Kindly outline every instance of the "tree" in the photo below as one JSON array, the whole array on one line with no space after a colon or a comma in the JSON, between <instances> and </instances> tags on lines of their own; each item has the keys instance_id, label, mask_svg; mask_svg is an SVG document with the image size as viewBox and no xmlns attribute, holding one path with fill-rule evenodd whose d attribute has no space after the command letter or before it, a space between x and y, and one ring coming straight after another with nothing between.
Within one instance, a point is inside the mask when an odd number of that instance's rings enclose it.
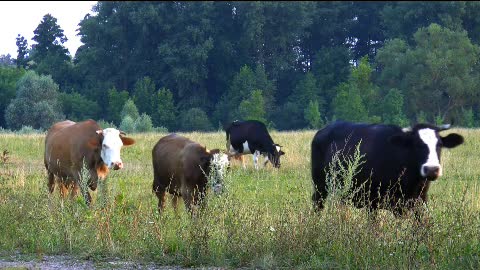
<instances>
[{"instance_id":1,"label":"tree","mask_svg":"<svg viewBox=\"0 0 480 270\"><path fill-rule=\"evenodd\" d=\"M5 116L5 111L8 105L10 104L11 100L15 98L16 92L16 84L19 79L25 74L25 70L21 68L20 69L5 67L0 66L0 127L6 127Z\"/></svg>"},{"instance_id":2,"label":"tree","mask_svg":"<svg viewBox=\"0 0 480 270\"><path fill-rule=\"evenodd\" d=\"M135 122L140 116L139 112L133 100L129 98L125 103L122 108L122 110L120 114L121 119L125 118L126 116L130 116Z\"/></svg>"},{"instance_id":3,"label":"tree","mask_svg":"<svg viewBox=\"0 0 480 270\"><path fill-rule=\"evenodd\" d=\"M265 103L264 99L262 95L262 90L255 90L251 92L250 97L242 101L239 106L239 112L241 119L248 120L257 120L261 122L266 123L267 122L265 118L266 114L265 109Z\"/></svg>"},{"instance_id":4,"label":"tree","mask_svg":"<svg viewBox=\"0 0 480 270\"><path fill-rule=\"evenodd\" d=\"M32 39L37 43L32 45L31 53L29 57L34 61L33 67L37 73L51 75L54 81L58 83L61 89L68 89L72 88L72 76L71 74L73 67L70 61L70 54L63 44L68 40L63 31L57 23L57 19L50 14L46 14L38 26L34 31L34 35Z\"/></svg>"},{"instance_id":5,"label":"tree","mask_svg":"<svg viewBox=\"0 0 480 270\"><path fill-rule=\"evenodd\" d=\"M397 1L395 2L388 2L380 13L384 27L385 34L387 39L391 39L398 38L406 41L410 44L414 44L414 34L418 29L426 27L433 23L437 24L455 31L460 31L462 29L462 19L466 11L466 2L460 1L423 2L407 1ZM471 9L476 10L474 5Z\"/></svg>"},{"instance_id":6,"label":"tree","mask_svg":"<svg viewBox=\"0 0 480 270\"><path fill-rule=\"evenodd\" d=\"M408 124L407 118L403 112L404 98L403 94L399 90L395 89L390 89L387 94L383 99L383 102L381 106L382 110L382 122L386 124L392 124L402 126L407 126Z\"/></svg>"},{"instance_id":7,"label":"tree","mask_svg":"<svg viewBox=\"0 0 480 270\"><path fill-rule=\"evenodd\" d=\"M15 66L15 59L11 58L11 55L9 54L5 55L3 54L1 55L0 56L0 66L4 66L9 67Z\"/></svg>"},{"instance_id":8,"label":"tree","mask_svg":"<svg viewBox=\"0 0 480 270\"><path fill-rule=\"evenodd\" d=\"M346 82L349 78L352 69L349 61L351 60L349 50L344 46L337 46L333 47L322 47L319 51L315 53L312 65L312 71L317 82L317 85L320 92L318 94L325 102L326 109L322 111L325 113L331 111L330 105L336 94L334 90L341 82Z\"/></svg>"},{"instance_id":9,"label":"tree","mask_svg":"<svg viewBox=\"0 0 480 270\"><path fill-rule=\"evenodd\" d=\"M5 114L7 127L14 129L19 129L23 126L30 126L36 129L47 129L54 123L64 118L58 98L58 85L54 83L50 76L37 75L34 71L29 71L17 82L17 91L16 96L7 107Z\"/></svg>"},{"instance_id":10,"label":"tree","mask_svg":"<svg viewBox=\"0 0 480 270\"><path fill-rule=\"evenodd\" d=\"M287 100L287 104L283 105L283 118L288 120L280 126L283 128L291 129L304 128L309 124L304 116L304 112L306 107L311 100L317 102L317 109L319 109L319 106L324 104L323 100L319 98L320 91L317 85L317 81L312 72L307 72L299 82L296 86Z\"/></svg>"},{"instance_id":11,"label":"tree","mask_svg":"<svg viewBox=\"0 0 480 270\"><path fill-rule=\"evenodd\" d=\"M93 101L80 94L76 92L70 93L66 93L62 92L59 96L59 101L61 102L64 114L66 115L66 118L75 121L82 121L86 119L98 119L100 110L100 108L96 101Z\"/></svg>"},{"instance_id":12,"label":"tree","mask_svg":"<svg viewBox=\"0 0 480 270\"><path fill-rule=\"evenodd\" d=\"M475 102L476 89L479 84L479 74L477 60L480 54L480 47L471 43L466 32L453 31L436 24L432 24L428 27L419 29L414 36L415 46L408 46L406 42L398 39L390 41L379 52L376 59L377 65L380 70L379 83L390 89L395 88L401 91L406 98L406 115L414 120L419 111L423 111L429 121L433 122L435 117L439 117L443 121L450 121L451 117L459 115L456 111Z\"/></svg>"},{"instance_id":13,"label":"tree","mask_svg":"<svg viewBox=\"0 0 480 270\"><path fill-rule=\"evenodd\" d=\"M135 131L135 121L131 116L127 115L124 118L123 117L119 126L120 130L130 133Z\"/></svg>"},{"instance_id":14,"label":"tree","mask_svg":"<svg viewBox=\"0 0 480 270\"><path fill-rule=\"evenodd\" d=\"M140 113L146 113L152 115L154 111L153 107L156 93L155 84L150 77L146 76L138 80L135 85L133 96L133 101L138 107Z\"/></svg>"},{"instance_id":15,"label":"tree","mask_svg":"<svg viewBox=\"0 0 480 270\"><path fill-rule=\"evenodd\" d=\"M333 101L333 112L334 118L347 121L362 122L368 122L369 120L368 113L359 91L355 84L343 83L338 86L337 91L337 95Z\"/></svg>"},{"instance_id":16,"label":"tree","mask_svg":"<svg viewBox=\"0 0 480 270\"><path fill-rule=\"evenodd\" d=\"M238 107L241 101L248 97L251 92L256 89L255 84L255 75L251 68L245 65L240 70L234 77L232 81L231 85L227 92L223 96L216 106L215 119L223 123L227 123L237 119L241 116L238 113Z\"/></svg>"},{"instance_id":17,"label":"tree","mask_svg":"<svg viewBox=\"0 0 480 270\"><path fill-rule=\"evenodd\" d=\"M185 131L208 131L212 130L212 126L206 114L202 109L198 108L192 108L181 114L183 115L182 116L180 120L181 124L181 129Z\"/></svg>"},{"instance_id":18,"label":"tree","mask_svg":"<svg viewBox=\"0 0 480 270\"><path fill-rule=\"evenodd\" d=\"M308 124L308 127L315 129L317 129L321 127L323 123L321 117L321 115L319 109L318 101L316 101L310 100L307 107L305 108L304 112L304 116L305 120Z\"/></svg>"},{"instance_id":19,"label":"tree","mask_svg":"<svg viewBox=\"0 0 480 270\"><path fill-rule=\"evenodd\" d=\"M332 103L332 115L337 118L353 121L378 122L381 120L379 116L378 106L380 104L378 87L374 85L371 79L372 69L368 61L368 57L361 58L357 66L353 68L350 76L347 82L340 84L336 89L336 95Z\"/></svg>"},{"instance_id":20,"label":"tree","mask_svg":"<svg viewBox=\"0 0 480 270\"><path fill-rule=\"evenodd\" d=\"M142 113L137 119L135 122L135 131L138 132L150 132L153 130L153 126L152 121L149 115Z\"/></svg>"},{"instance_id":21,"label":"tree","mask_svg":"<svg viewBox=\"0 0 480 270\"><path fill-rule=\"evenodd\" d=\"M116 126L120 123L122 119L121 114L123 107L129 98L129 95L127 91L118 91L114 88L113 88L109 90L108 91L108 97L107 120L113 122Z\"/></svg>"},{"instance_id":22,"label":"tree","mask_svg":"<svg viewBox=\"0 0 480 270\"><path fill-rule=\"evenodd\" d=\"M176 118L176 108L174 104L173 96L170 90L165 88L163 88L158 91L155 99L154 100L154 108L153 119L152 119L154 126L159 127L161 126L167 128L168 130L172 130L175 128Z\"/></svg>"},{"instance_id":23,"label":"tree","mask_svg":"<svg viewBox=\"0 0 480 270\"><path fill-rule=\"evenodd\" d=\"M251 95L252 91L260 89L262 92L262 96L264 100L264 109L266 112L265 118L266 117L268 121L268 112L273 110L275 88L275 84L267 78L265 71L262 66L257 66L255 73L249 66L244 65L234 77L230 87L217 104L214 118L215 119L222 123L227 123L242 117L242 116L239 110L240 103L244 100L248 99Z\"/></svg>"},{"instance_id":24,"label":"tree","mask_svg":"<svg viewBox=\"0 0 480 270\"><path fill-rule=\"evenodd\" d=\"M26 39L18 34L17 39L16 37L17 53L18 51L17 57L15 61L18 68L27 68L29 59L28 58L28 43Z\"/></svg>"}]
</instances>

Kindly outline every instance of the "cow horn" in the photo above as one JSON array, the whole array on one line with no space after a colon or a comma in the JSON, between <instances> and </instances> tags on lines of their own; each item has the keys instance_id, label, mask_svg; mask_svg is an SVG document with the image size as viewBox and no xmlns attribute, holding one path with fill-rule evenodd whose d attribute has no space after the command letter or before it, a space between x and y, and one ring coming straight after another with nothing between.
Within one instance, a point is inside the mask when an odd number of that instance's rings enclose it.
<instances>
[{"instance_id":1,"label":"cow horn","mask_svg":"<svg viewBox=\"0 0 480 270\"><path fill-rule=\"evenodd\" d=\"M99 134L103 134L103 130L101 129L99 130L97 130L96 133Z\"/></svg>"},{"instance_id":2,"label":"cow horn","mask_svg":"<svg viewBox=\"0 0 480 270\"><path fill-rule=\"evenodd\" d=\"M119 130L121 136L126 136L126 133L123 131Z\"/></svg>"},{"instance_id":3,"label":"cow horn","mask_svg":"<svg viewBox=\"0 0 480 270\"><path fill-rule=\"evenodd\" d=\"M447 130L450 129L451 125L452 124L443 124L445 125L441 125L439 128L439 131Z\"/></svg>"}]
</instances>

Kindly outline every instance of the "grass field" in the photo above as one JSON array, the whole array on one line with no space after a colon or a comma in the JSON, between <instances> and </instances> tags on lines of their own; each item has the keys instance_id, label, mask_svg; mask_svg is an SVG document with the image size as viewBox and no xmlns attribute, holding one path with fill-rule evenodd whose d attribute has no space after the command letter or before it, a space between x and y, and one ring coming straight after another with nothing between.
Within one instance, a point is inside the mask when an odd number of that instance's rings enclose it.
<instances>
[{"instance_id":1,"label":"grass field","mask_svg":"<svg viewBox=\"0 0 480 270\"><path fill-rule=\"evenodd\" d=\"M259 269L480 269L480 130L453 129L465 137L465 145L441 152L445 175L431 185L427 222L419 223L412 218L396 218L388 211L380 211L377 223L372 224L365 210L339 206L335 200L330 200L325 210L318 214L313 213L311 200L312 186L310 175L310 144L315 131L275 132L271 134L275 142L282 145L286 155L282 157L282 166L278 171L269 166L256 172L250 155L246 157L247 168L243 169L239 163L234 164L225 181L226 192L220 196L208 193L206 210L197 219L191 219L181 206L177 215L169 203L164 214L159 216L156 208L157 199L151 190L152 181L151 148L164 134L131 134L137 144L123 149L121 154L126 167L119 171L111 171L107 179L93 195L94 201L91 207L86 207L81 198L64 200L63 206L57 189L50 197L47 190L47 178L43 162L44 134L28 135L0 134L0 152L6 149L10 152L6 160L0 159L0 257L18 254L40 259L44 256L67 254L81 259L99 261L108 258L190 267L254 268ZM225 133L190 133L182 134L211 148L225 148Z\"/></svg>"}]
</instances>

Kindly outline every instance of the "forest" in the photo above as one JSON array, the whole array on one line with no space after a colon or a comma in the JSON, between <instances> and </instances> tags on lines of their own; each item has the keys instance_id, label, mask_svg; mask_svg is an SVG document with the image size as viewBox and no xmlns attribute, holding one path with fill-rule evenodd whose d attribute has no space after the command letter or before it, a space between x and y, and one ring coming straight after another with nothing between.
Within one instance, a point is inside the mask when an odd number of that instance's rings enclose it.
<instances>
[{"instance_id":1,"label":"forest","mask_svg":"<svg viewBox=\"0 0 480 270\"><path fill-rule=\"evenodd\" d=\"M141 2L99 1L77 26L83 44L73 57L63 44L68 40L55 17L47 13L34 30L33 45L19 34L16 40L18 55L0 55L0 127L5 130L19 130L26 127L45 131L53 122L63 119L78 121L92 118L106 125L119 127L128 132L159 131L218 131L233 120L258 119L274 130L316 129L336 120L394 124L404 126L419 122L448 123L462 127L480 127L480 64L480 2L453 1L431 2L367 2L363 1L267 2L199 2L193 1Z\"/></svg>"}]
</instances>

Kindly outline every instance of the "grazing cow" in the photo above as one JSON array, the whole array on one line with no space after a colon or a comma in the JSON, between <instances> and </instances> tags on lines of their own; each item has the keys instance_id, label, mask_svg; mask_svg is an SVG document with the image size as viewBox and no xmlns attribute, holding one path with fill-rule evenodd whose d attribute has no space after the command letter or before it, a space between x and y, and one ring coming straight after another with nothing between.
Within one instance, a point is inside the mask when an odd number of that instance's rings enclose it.
<instances>
[{"instance_id":1,"label":"grazing cow","mask_svg":"<svg viewBox=\"0 0 480 270\"><path fill-rule=\"evenodd\" d=\"M45 141L44 163L48 174L48 184L49 192L52 193L55 187L55 178L57 178L61 195L65 197L69 189L73 189L71 194L72 198L81 190L87 204L91 203L91 197L87 189L83 188L80 181L82 180L86 182L92 191L96 190L98 178L103 179L107 176L109 169L119 170L123 168L123 163L120 156L120 151L122 147L134 144L134 140L125 136L125 133L113 128L102 129L94 120L88 120L78 123L67 120L55 124L48 130ZM89 179L80 179L86 175Z\"/></svg>"},{"instance_id":2,"label":"grazing cow","mask_svg":"<svg viewBox=\"0 0 480 270\"><path fill-rule=\"evenodd\" d=\"M264 166L265 167L269 160L275 168L280 168L280 156L285 154L281 149L280 145L274 143L265 126L263 123L255 120L249 120L247 121L234 121L226 128L227 150L229 157L242 160L243 167L245 167L243 160L240 156L247 154L253 154L253 159L255 168L258 169L257 163L259 155L263 155L265 159Z\"/></svg>"},{"instance_id":3,"label":"grazing cow","mask_svg":"<svg viewBox=\"0 0 480 270\"><path fill-rule=\"evenodd\" d=\"M196 209L201 203L206 193L208 182L208 177L215 178L217 183L221 183L223 176L228 165L228 158L217 149L209 150L199 144L185 137L175 134L171 134L162 138L157 142L152 151L153 172L154 176L153 189L159 201L157 206L160 214L165 207L165 197L167 192L173 195L173 205L176 211L178 197L182 197L184 201L186 208L192 215L195 214ZM215 176L210 174L215 172ZM217 184L214 189L218 188Z\"/></svg>"},{"instance_id":4,"label":"grazing cow","mask_svg":"<svg viewBox=\"0 0 480 270\"><path fill-rule=\"evenodd\" d=\"M327 174L330 165L338 169L339 164L332 161L335 155L345 162L344 158L352 158L358 144L360 153L363 157L356 174L353 178L351 189L347 190L356 208L367 207L372 211L379 208L390 209L397 216L412 208L416 201L427 202L427 194L430 183L442 175L442 168L440 162L441 148L454 148L463 143L463 137L455 133L443 137L439 135L440 131L448 129L449 125L438 127L427 124L418 124L410 129L405 129L392 125L370 124L363 124L344 122L336 122L318 131L315 135L311 144L311 171L314 188L312 199L316 210L321 210L329 189L327 181L333 177Z\"/></svg>"}]
</instances>

